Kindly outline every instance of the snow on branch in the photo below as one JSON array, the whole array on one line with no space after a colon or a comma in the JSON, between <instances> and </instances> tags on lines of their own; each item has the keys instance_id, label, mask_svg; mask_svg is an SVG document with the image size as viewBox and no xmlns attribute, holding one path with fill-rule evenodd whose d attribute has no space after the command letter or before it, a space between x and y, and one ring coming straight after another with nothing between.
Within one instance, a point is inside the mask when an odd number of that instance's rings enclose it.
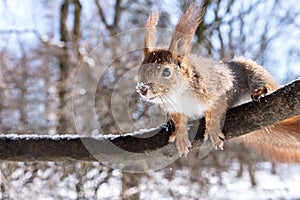
<instances>
[{"instance_id":1,"label":"snow on branch","mask_svg":"<svg viewBox=\"0 0 300 200\"><path fill-rule=\"evenodd\" d=\"M161 148L167 145L169 134L162 127L158 129L144 132L140 135L128 135L116 137L97 137L69 136L65 135L59 136L50 136L28 135L24 136L18 135L4 135L0 136L0 160L27 161L55 161L76 160L97 161L94 155L100 152L109 155L113 153L107 148L106 143L112 143L120 148L130 152L150 152ZM283 120L300 114L300 79L299 79L283 87L271 94L260 99L260 102L250 102L228 110L223 131L227 140L231 139L279 122ZM203 137L204 129L204 119L200 119L199 123L192 122L197 125L197 134L193 143L194 145L200 141ZM92 152L86 149L85 142L94 147ZM164 151L164 154L155 156L168 156Z\"/></svg>"}]
</instances>

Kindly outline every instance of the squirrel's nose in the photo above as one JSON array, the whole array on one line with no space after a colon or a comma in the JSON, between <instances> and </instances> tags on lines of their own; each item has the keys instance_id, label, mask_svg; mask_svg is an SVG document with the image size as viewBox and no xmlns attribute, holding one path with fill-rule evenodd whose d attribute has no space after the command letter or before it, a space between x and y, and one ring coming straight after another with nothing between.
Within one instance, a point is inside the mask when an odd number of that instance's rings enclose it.
<instances>
[{"instance_id":1,"label":"squirrel's nose","mask_svg":"<svg viewBox=\"0 0 300 200\"><path fill-rule=\"evenodd\" d=\"M140 88L139 89L141 94L145 96L146 95L147 95L148 90L148 86L143 85L145 86L140 86Z\"/></svg>"},{"instance_id":2,"label":"squirrel's nose","mask_svg":"<svg viewBox=\"0 0 300 200\"><path fill-rule=\"evenodd\" d=\"M144 96L146 96L148 92L149 86L149 85L142 82L141 82L137 84L136 89L137 92Z\"/></svg>"}]
</instances>

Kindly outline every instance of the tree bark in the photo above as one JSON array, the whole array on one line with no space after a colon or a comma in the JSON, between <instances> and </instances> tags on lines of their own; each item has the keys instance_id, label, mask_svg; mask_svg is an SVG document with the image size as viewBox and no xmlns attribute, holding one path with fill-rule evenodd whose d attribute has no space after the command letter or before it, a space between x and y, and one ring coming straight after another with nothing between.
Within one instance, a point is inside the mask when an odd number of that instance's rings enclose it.
<instances>
[{"instance_id":1,"label":"tree bark","mask_svg":"<svg viewBox=\"0 0 300 200\"><path fill-rule=\"evenodd\" d=\"M58 130L62 130L65 125L67 120L63 110L65 102L65 98L66 90L64 86L63 88L63 83L64 83L68 76L69 64L70 59L68 53L68 42L69 40L68 35L67 20L69 13L69 0L64 0L64 1L61 6L60 11L60 41L63 42L64 46L63 46L61 55L58 56L59 61L60 73L60 85L58 94L59 98L59 108L58 119L59 117L58 124Z\"/></svg>"},{"instance_id":2,"label":"tree bark","mask_svg":"<svg viewBox=\"0 0 300 200\"><path fill-rule=\"evenodd\" d=\"M82 136L59 136L53 137L49 136L27 135L4 135L0 136L0 160L29 161L37 161L35 160L48 161L75 160L86 160L93 161L97 160L93 155L100 153L110 155L117 152L111 152L111 150L106 148L106 143L112 143L122 149L131 152L139 153L144 152L150 152L161 148L167 145L170 133L166 132L162 127L156 130L143 133L137 137L133 136L120 136L112 138L102 137L97 138ZM283 120L300 114L300 79L299 79L267 96L260 99L260 102L250 102L228 110L223 131L226 137L226 140L234 138L262 128L279 122ZM199 123L195 122L191 123L195 126L196 123L197 134L194 139L194 145L203 138L204 130L204 119L200 119ZM87 150L85 144L87 143L95 148ZM155 156L167 156L163 154Z\"/></svg>"},{"instance_id":3,"label":"tree bark","mask_svg":"<svg viewBox=\"0 0 300 200\"><path fill-rule=\"evenodd\" d=\"M73 36L72 40L73 44L73 48L74 54L78 57L80 57L79 52L79 43L80 33L80 28L81 14L82 6L79 0L77 0L73 2L75 8L74 10L74 14L73 31Z\"/></svg>"}]
</instances>

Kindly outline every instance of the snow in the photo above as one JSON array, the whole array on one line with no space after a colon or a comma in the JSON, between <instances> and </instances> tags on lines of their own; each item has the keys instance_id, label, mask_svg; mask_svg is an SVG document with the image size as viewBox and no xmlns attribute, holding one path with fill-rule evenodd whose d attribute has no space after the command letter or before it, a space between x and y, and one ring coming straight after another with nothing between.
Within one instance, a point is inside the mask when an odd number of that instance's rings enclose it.
<instances>
[{"instance_id":1,"label":"snow","mask_svg":"<svg viewBox=\"0 0 300 200\"><path fill-rule=\"evenodd\" d=\"M195 179L206 178L210 182L208 191L201 189L197 182L193 183L189 181L189 177L193 176L187 168L178 171L171 180L164 178L164 171L155 172L149 175L154 178L150 180L146 179L142 179L141 190L142 190L141 199L149 199L150 195L152 199L172 199L172 197L180 197L180 199L193 199L222 200L226 199L235 200L249 200L256 199L260 200L271 199L299 199L300 195L299 185L300 181L300 165L296 165L278 164L276 168L277 174L273 174L270 172L272 167L270 163L259 163L257 167L255 174L257 186L252 186L250 182L250 178L247 172L247 169L245 169L242 177L236 178L236 171L234 169L222 172L220 176L215 176L213 172L208 169L202 171L201 176ZM168 192L161 192L161 186L164 185L164 191L170 191ZM222 180L222 184L220 184L220 180ZM170 194L174 194L171 197Z\"/></svg>"},{"instance_id":2,"label":"snow","mask_svg":"<svg viewBox=\"0 0 300 200\"><path fill-rule=\"evenodd\" d=\"M20 140L40 140L44 139L57 140L71 139L70 140L76 139L87 138L87 137L98 140L106 140L113 139L121 137L132 136L137 136L142 135L146 132L150 132L158 129L161 126L153 128L137 130L131 133L122 134L122 135L109 134L101 135L101 134L94 136L90 136L74 134L66 134L58 135L60 134L50 135L28 134L21 134L23 135L11 133L9 134L0 134L0 139Z\"/></svg>"}]
</instances>

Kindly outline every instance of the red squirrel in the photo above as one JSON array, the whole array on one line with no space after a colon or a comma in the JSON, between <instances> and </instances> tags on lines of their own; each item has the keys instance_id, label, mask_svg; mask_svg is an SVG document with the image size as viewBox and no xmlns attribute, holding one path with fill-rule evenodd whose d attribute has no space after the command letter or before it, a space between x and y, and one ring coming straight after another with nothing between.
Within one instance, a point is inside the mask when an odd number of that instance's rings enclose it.
<instances>
[{"instance_id":1,"label":"red squirrel","mask_svg":"<svg viewBox=\"0 0 300 200\"><path fill-rule=\"evenodd\" d=\"M204 143L208 141L213 147L222 149L224 136L222 132L226 111L230 108L239 104L246 99L258 101L260 97L277 89L278 85L271 75L264 68L253 61L242 57L236 58L228 62L220 62L205 58L198 55L191 54L192 43L192 39L198 26L201 22L205 13L205 5L198 7L191 4L180 18L172 35L170 45L165 48L154 48L156 35L156 27L159 17L159 12L153 12L148 18L145 29L144 54L144 59L139 69L138 76L139 81L137 87L137 92L147 101L158 104L170 114L175 123L175 130L169 139L170 143L176 140L176 145L180 156L187 155L191 146L188 136L188 119L194 119L205 117L206 123L204 138ZM245 142L253 146L264 149L264 152L271 154L274 152L281 154L279 157L284 157L285 149L288 151L295 151L294 155L289 157L289 160L296 160L300 161L300 116L297 116L281 123L241 137Z\"/></svg>"}]
</instances>

